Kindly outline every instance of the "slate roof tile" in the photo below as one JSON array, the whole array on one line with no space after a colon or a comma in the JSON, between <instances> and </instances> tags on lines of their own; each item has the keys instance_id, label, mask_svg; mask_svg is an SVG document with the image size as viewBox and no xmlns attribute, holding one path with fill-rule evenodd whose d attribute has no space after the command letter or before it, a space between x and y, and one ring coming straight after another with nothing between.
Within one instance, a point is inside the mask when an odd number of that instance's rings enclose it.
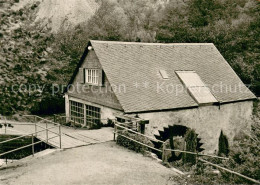
<instances>
[{"instance_id":1,"label":"slate roof tile","mask_svg":"<svg viewBox=\"0 0 260 185\"><path fill-rule=\"evenodd\" d=\"M214 45L210 43L205 44L201 43L196 44L192 43L182 44L139 43L129 42L96 41L92 40L90 41L108 79L111 84L117 86L126 86L126 92L120 92L115 88L113 88L114 92L123 108L125 112L134 112L160 110L198 106L194 99L185 90L181 92L176 91L182 84L175 72L179 70L193 70L198 74L206 85L215 89L210 91L220 103L251 99L255 98L254 94L248 90ZM168 73L169 79L162 79L159 70L164 70ZM240 87L241 90L225 92L226 87L234 87ZM158 84L163 84L163 91L158 91ZM140 86L136 88L135 85L136 83ZM165 92L168 85L169 91ZM170 91L173 86L175 91ZM145 86L145 83L150 84Z\"/></svg>"}]
</instances>

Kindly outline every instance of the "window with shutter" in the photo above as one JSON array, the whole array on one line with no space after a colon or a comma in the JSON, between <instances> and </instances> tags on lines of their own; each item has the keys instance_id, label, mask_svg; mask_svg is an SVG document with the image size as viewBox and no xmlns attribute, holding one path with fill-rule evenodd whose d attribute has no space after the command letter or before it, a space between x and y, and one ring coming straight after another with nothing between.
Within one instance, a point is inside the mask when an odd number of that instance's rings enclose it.
<instances>
[{"instance_id":1,"label":"window with shutter","mask_svg":"<svg viewBox=\"0 0 260 185\"><path fill-rule=\"evenodd\" d=\"M86 78L83 76L85 76L84 71L84 69L83 68L79 68L79 83L85 83L84 79Z\"/></svg>"},{"instance_id":2,"label":"window with shutter","mask_svg":"<svg viewBox=\"0 0 260 185\"><path fill-rule=\"evenodd\" d=\"M99 85L99 70L97 69L85 69L85 83L91 84L94 85Z\"/></svg>"}]
</instances>

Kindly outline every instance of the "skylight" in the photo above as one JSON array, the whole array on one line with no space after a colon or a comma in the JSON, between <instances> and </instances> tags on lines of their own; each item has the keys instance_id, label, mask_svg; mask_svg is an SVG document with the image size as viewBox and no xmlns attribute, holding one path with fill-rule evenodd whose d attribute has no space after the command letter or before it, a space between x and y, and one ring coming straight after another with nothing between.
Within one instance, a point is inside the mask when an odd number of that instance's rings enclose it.
<instances>
[{"instance_id":1,"label":"skylight","mask_svg":"<svg viewBox=\"0 0 260 185\"><path fill-rule=\"evenodd\" d=\"M192 96L199 104L212 103L217 102L216 98L213 96L210 90L203 82L199 76L195 71L176 71L176 73L182 82L187 88L189 92Z\"/></svg>"},{"instance_id":2,"label":"skylight","mask_svg":"<svg viewBox=\"0 0 260 185\"><path fill-rule=\"evenodd\" d=\"M166 71L164 70L159 70L160 73L163 79L169 79L169 77Z\"/></svg>"}]
</instances>

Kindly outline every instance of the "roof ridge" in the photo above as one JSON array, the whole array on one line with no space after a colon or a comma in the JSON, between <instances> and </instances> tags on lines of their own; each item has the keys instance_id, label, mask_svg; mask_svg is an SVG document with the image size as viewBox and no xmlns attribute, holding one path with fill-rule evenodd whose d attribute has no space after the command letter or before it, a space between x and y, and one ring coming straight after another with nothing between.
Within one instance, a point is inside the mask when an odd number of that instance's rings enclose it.
<instances>
[{"instance_id":1,"label":"roof ridge","mask_svg":"<svg viewBox=\"0 0 260 185\"><path fill-rule=\"evenodd\" d=\"M215 44L211 43L153 43L137 42L132 42L116 41L108 41L94 40L90 40L91 44L93 42L97 43L112 44L119 44L134 45L132 44L137 45L156 45L173 46L181 46L181 45L185 46L204 45L211 46Z\"/></svg>"}]
</instances>

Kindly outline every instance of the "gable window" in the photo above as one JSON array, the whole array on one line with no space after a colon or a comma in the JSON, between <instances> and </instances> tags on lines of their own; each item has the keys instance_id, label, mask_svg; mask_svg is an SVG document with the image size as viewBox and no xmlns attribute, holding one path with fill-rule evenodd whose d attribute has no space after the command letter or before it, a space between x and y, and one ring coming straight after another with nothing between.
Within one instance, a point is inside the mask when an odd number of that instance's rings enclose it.
<instances>
[{"instance_id":1,"label":"gable window","mask_svg":"<svg viewBox=\"0 0 260 185\"><path fill-rule=\"evenodd\" d=\"M198 104L214 103L218 101L216 99L213 95L210 90L204 83L201 79L199 75L194 71L176 71L176 73L182 82L186 87L191 95L195 100Z\"/></svg>"},{"instance_id":2,"label":"gable window","mask_svg":"<svg viewBox=\"0 0 260 185\"><path fill-rule=\"evenodd\" d=\"M85 69L85 83L93 84L94 85L98 85L99 83L99 70L97 69Z\"/></svg>"}]
</instances>

